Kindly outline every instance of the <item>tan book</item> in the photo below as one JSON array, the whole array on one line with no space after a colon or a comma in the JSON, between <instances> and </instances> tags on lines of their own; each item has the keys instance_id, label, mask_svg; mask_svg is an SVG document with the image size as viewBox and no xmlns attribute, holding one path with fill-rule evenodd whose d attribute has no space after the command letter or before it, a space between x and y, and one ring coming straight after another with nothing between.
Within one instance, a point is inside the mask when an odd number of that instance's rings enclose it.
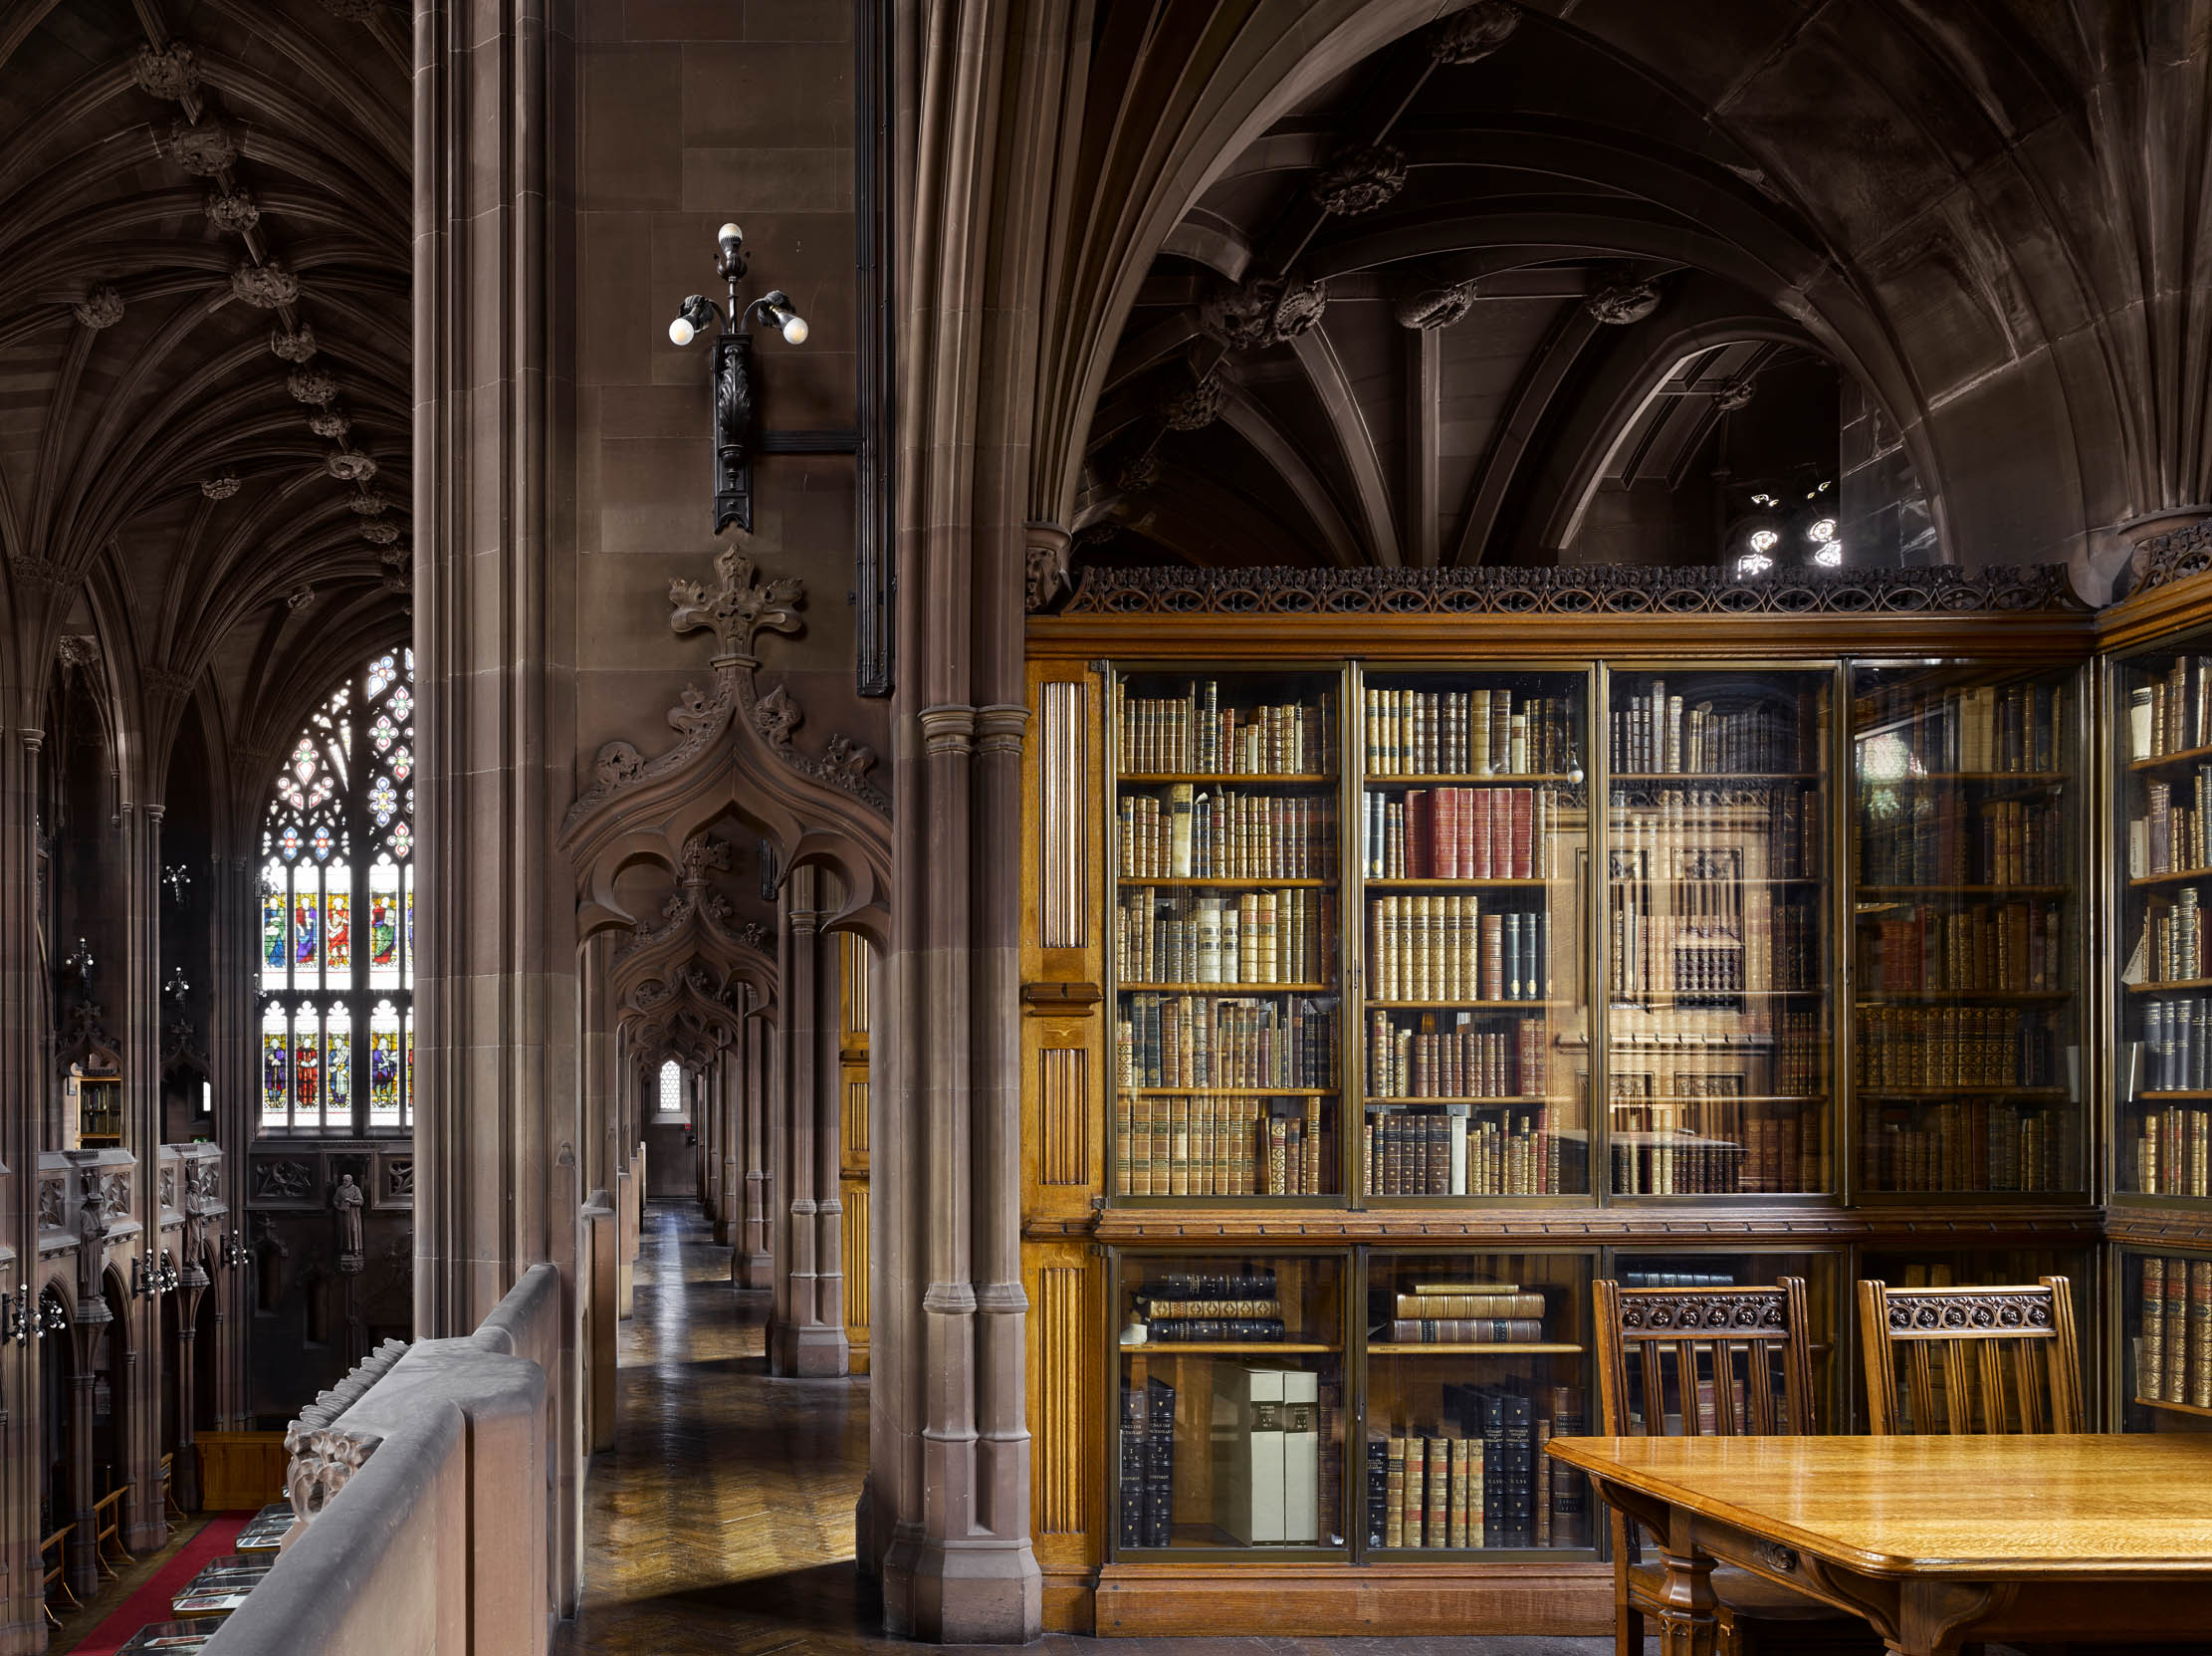
<instances>
[{"instance_id":1,"label":"tan book","mask_svg":"<svg viewBox=\"0 0 2212 1656\"><path fill-rule=\"evenodd\" d=\"M1441 1549L1449 1544L1449 1520L1452 1506L1450 1467L1452 1440L1441 1435L1429 1438L1427 1459L1428 1477L1425 1504L1425 1545Z\"/></svg>"},{"instance_id":2,"label":"tan book","mask_svg":"<svg viewBox=\"0 0 2212 1656\"><path fill-rule=\"evenodd\" d=\"M1404 1436L1391 1436L1388 1441L1385 1529L1385 1544L1393 1549L1406 1545L1404 1528L1406 1465L1408 1441Z\"/></svg>"}]
</instances>

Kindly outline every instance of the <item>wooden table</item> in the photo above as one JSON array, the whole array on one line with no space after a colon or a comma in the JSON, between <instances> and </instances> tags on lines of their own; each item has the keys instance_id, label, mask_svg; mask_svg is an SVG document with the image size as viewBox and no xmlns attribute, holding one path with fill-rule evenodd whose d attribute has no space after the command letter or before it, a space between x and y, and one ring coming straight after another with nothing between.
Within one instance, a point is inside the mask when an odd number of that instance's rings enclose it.
<instances>
[{"instance_id":1,"label":"wooden table","mask_svg":"<svg viewBox=\"0 0 2212 1656\"><path fill-rule=\"evenodd\" d=\"M2110 1436L1568 1438L1551 1440L1550 1454L1592 1475L1602 1496L1663 1538L1666 1607L1658 1618L1665 1656L1704 1656L1715 1648L1711 1568L1720 1559L1863 1617L1901 1656L1947 1656L1964 1640L2202 1640L2212 1636L2212 1434Z\"/></svg>"}]
</instances>

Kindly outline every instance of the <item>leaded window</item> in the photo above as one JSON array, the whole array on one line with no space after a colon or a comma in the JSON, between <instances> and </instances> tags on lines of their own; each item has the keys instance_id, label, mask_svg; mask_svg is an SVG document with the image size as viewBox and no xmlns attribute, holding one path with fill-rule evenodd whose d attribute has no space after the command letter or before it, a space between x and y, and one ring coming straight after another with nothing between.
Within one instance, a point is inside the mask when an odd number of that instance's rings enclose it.
<instances>
[{"instance_id":1,"label":"leaded window","mask_svg":"<svg viewBox=\"0 0 2212 1656\"><path fill-rule=\"evenodd\" d=\"M265 813L261 890L261 1130L268 1133L404 1134L411 1130L414 1099L412 998L414 959L414 709L412 649L396 649L375 656L330 696L308 721L289 751Z\"/></svg>"}]
</instances>

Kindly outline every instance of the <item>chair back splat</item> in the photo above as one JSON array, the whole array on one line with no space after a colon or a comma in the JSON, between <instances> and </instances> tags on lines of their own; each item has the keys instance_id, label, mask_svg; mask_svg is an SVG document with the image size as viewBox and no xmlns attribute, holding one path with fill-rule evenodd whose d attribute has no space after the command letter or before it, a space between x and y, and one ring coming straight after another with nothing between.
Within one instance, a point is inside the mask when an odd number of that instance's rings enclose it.
<instances>
[{"instance_id":1,"label":"chair back splat","mask_svg":"<svg viewBox=\"0 0 2212 1656\"><path fill-rule=\"evenodd\" d=\"M2067 1278L2046 1276L2033 1286L1900 1288L1870 1279L1859 1283L1859 1305L1871 1431L1877 1435L1932 1434L2081 1433L2085 1428L2074 1308Z\"/></svg>"}]
</instances>

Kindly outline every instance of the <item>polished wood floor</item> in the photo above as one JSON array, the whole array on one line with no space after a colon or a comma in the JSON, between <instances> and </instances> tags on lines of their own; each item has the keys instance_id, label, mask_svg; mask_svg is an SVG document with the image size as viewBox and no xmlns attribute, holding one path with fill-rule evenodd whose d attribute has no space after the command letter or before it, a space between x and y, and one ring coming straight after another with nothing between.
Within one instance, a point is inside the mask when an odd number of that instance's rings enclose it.
<instances>
[{"instance_id":1,"label":"polished wood floor","mask_svg":"<svg viewBox=\"0 0 2212 1656\"><path fill-rule=\"evenodd\" d=\"M592 1462L587 1490L585 1587L582 1609L560 1645L567 1656L677 1656L681 1653L856 1652L915 1649L869 1630L858 1602L853 1564L853 1511L866 1461L866 1380L770 1380L764 1354L765 1304L728 1286L728 1250L714 1247L697 1204L654 1203L646 1226L633 1321L622 1330L618 1448ZM1614 1648L1611 1639L1317 1640L1248 1638L1102 1641L1053 1636L1036 1647L1057 1656L1157 1656L1168 1645L1180 1656L1601 1656Z\"/></svg>"}]
</instances>

